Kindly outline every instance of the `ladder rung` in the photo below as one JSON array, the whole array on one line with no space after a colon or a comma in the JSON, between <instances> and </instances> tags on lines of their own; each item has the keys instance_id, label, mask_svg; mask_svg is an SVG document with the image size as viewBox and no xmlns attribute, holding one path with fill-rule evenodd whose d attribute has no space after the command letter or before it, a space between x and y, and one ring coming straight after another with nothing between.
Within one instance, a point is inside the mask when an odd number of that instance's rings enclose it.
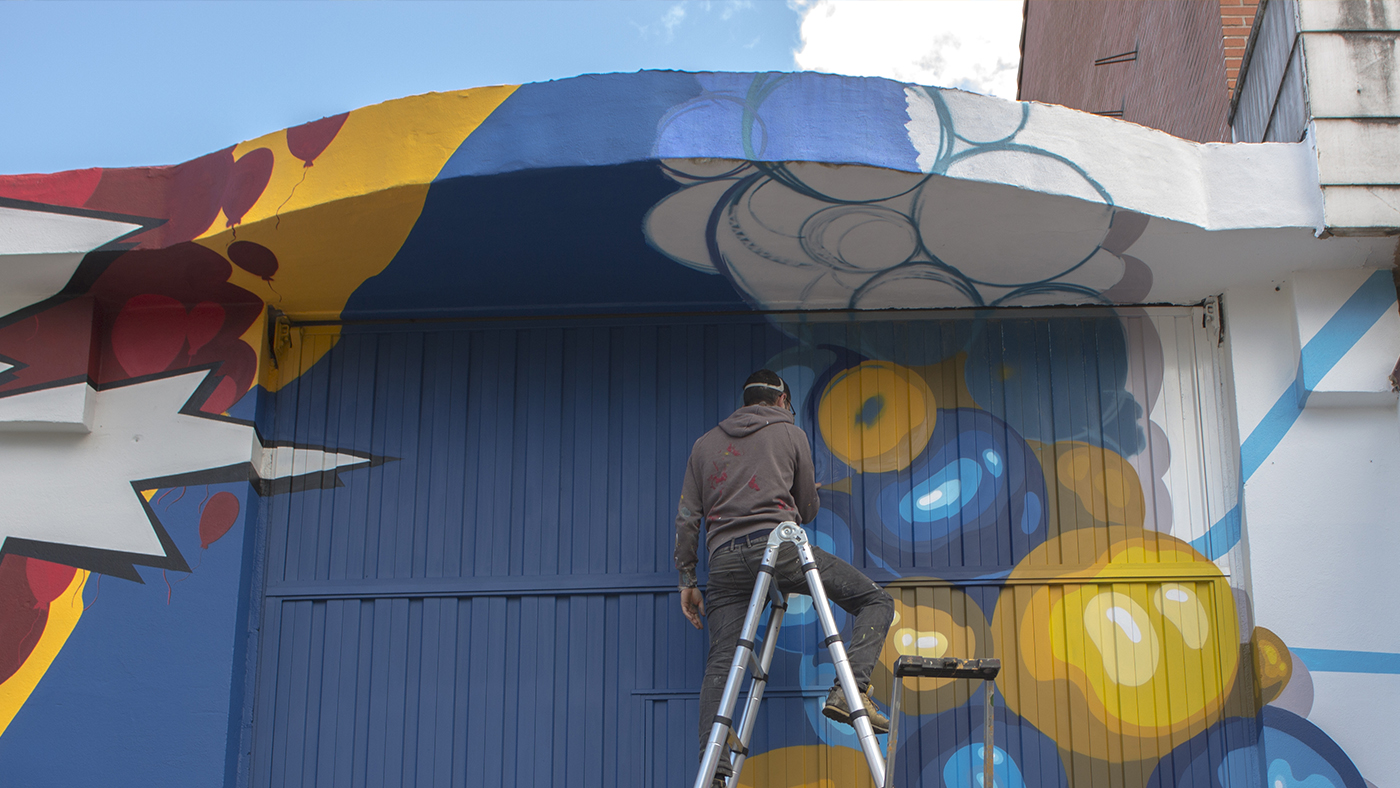
<instances>
[{"instance_id":1,"label":"ladder rung","mask_svg":"<svg viewBox=\"0 0 1400 788\"><path fill-rule=\"evenodd\" d=\"M908 655L902 655L896 661L894 667L894 675L899 678L910 677L931 677L990 680L995 678L1000 670L1001 664L999 659L993 658L964 660L955 658L931 658Z\"/></svg>"}]
</instances>

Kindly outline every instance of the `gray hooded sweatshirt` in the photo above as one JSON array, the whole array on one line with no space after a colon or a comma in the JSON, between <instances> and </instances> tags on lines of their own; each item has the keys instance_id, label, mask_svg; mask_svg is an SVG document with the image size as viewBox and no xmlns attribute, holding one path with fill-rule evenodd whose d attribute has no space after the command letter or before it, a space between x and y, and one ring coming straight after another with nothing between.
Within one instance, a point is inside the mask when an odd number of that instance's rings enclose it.
<instances>
[{"instance_id":1,"label":"gray hooded sweatshirt","mask_svg":"<svg viewBox=\"0 0 1400 788\"><path fill-rule=\"evenodd\" d=\"M809 523L816 515L820 507L807 435L794 424L793 416L785 409L765 404L742 407L695 442L687 466L677 513L675 561L683 586L695 586L699 530L703 519L707 528L706 545L710 553L729 540L790 521Z\"/></svg>"}]
</instances>

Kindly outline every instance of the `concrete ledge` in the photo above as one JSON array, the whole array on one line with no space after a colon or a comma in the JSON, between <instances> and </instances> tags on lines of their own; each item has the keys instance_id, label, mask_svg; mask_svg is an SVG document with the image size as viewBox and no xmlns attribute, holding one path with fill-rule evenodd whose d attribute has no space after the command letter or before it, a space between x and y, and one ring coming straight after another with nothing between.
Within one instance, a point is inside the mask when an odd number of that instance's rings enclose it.
<instances>
[{"instance_id":1,"label":"concrete ledge","mask_svg":"<svg viewBox=\"0 0 1400 788\"><path fill-rule=\"evenodd\" d=\"M0 432L91 432L96 400L94 390L84 382L61 387L24 393L0 399Z\"/></svg>"},{"instance_id":2,"label":"concrete ledge","mask_svg":"<svg viewBox=\"0 0 1400 788\"><path fill-rule=\"evenodd\" d=\"M1368 32L1361 33L1307 33L1302 37L1313 118L1400 118L1400 32Z\"/></svg>"},{"instance_id":3,"label":"concrete ledge","mask_svg":"<svg viewBox=\"0 0 1400 788\"><path fill-rule=\"evenodd\" d=\"M1400 228L1400 185L1367 186L1361 185L1333 185L1322 188L1326 226L1333 235L1394 235Z\"/></svg>"},{"instance_id":4,"label":"concrete ledge","mask_svg":"<svg viewBox=\"0 0 1400 788\"><path fill-rule=\"evenodd\" d=\"M1400 184L1400 119L1316 119L1313 124L1316 131L1320 182L1323 186L1336 185L1389 185Z\"/></svg>"},{"instance_id":5,"label":"concrete ledge","mask_svg":"<svg viewBox=\"0 0 1400 788\"><path fill-rule=\"evenodd\" d=\"M1361 2L1354 0L1305 0L1296 4L1300 25L1303 31L1387 30L1400 31L1400 0L1372 0Z\"/></svg>"}]
</instances>

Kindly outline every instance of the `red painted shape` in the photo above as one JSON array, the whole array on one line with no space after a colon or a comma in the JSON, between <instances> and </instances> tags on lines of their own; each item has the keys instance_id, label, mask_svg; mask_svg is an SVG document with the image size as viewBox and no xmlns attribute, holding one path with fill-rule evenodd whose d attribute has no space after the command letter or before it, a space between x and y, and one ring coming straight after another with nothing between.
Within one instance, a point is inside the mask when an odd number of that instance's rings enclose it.
<instances>
[{"instance_id":1,"label":"red painted shape","mask_svg":"<svg viewBox=\"0 0 1400 788\"><path fill-rule=\"evenodd\" d=\"M206 549L214 542L223 537L237 520L240 510L240 504L236 496L225 490L213 495L205 505L200 517L199 531L202 549Z\"/></svg>"},{"instance_id":2,"label":"red painted shape","mask_svg":"<svg viewBox=\"0 0 1400 788\"><path fill-rule=\"evenodd\" d=\"M86 208L167 220L163 224L133 238L141 248L161 248L191 240L210 227L220 210L222 197L234 165L232 147L182 164L166 167L121 168L103 170L97 188L84 204Z\"/></svg>"},{"instance_id":3,"label":"red painted shape","mask_svg":"<svg viewBox=\"0 0 1400 788\"><path fill-rule=\"evenodd\" d=\"M751 477L747 485L752 489L756 491L762 491L756 480L756 475Z\"/></svg>"},{"instance_id":4,"label":"red painted shape","mask_svg":"<svg viewBox=\"0 0 1400 788\"><path fill-rule=\"evenodd\" d=\"M192 357L190 366L217 365L216 374L220 377L213 392L200 407L201 412L215 414L223 413L248 391L255 379L257 362L255 353L247 344L236 338L228 338L225 333Z\"/></svg>"},{"instance_id":5,"label":"red painted shape","mask_svg":"<svg viewBox=\"0 0 1400 788\"><path fill-rule=\"evenodd\" d=\"M279 267L279 263L274 253L266 247L255 242L247 241L235 241L228 247L227 254L229 259L240 268L269 282L276 273Z\"/></svg>"},{"instance_id":6,"label":"red painted shape","mask_svg":"<svg viewBox=\"0 0 1400 788\"><path fill-rule=\"evenodd\" d=\"M185 321L185 330L191 356L195 354L217 336L225 320L225 310L218 304L206 301L196 304L189 312Z\"/></svg>"},{"instance_id":7,"label":"red painted shape","mask_svg":"<svg viewBox=\"0 0 1400 788\"><path fill-rule=\"evenodd\" d=\"M72 581L76 570L75 568L38 559L32 557L27 559L26 574L28 584L35 599L35 608L47 610L51 602L64 592Z\"/></svg>"},{"instance_id":8,"label":"red painted shape","mask_svg":"<svg viewBox=\"0 0 1400 788\"><path fill-rule=\"evenodd\" d=\"M233 267L222 255L196 243L182 243L165 249L131 250L114 261L94 284L91 291L97 302L100 323L114 328L101 344L100 383L118 381L137 374L127 369L123 354L144 352L123 345L114 325L128 301L137 296L156 294L180 303L164 326L172 337L142 335L144 342L166 354L170 343L177 343L177 356L158 371L205 366L215 367L216 374L232 380L201 406L203 412L220 413L235 402L255 381L256 357L251 347L239 339L263 312L263 302L257 296L227 281ZM188 357L178 357L186 339L190 341ZM216 310L222 310L222 320L214 327Z\"/></svg>"},{"instance_id":9,"label":"red painted shape","mask_svg":"<svg viewBox=\"0 0 1400 788\"><path fill-rule=\"evenodd\" d=\"M173 363L183 347L186 339L186 311L180 301L165 295L143 294L130 298L118 314L113 324L110 339L115 358L129 377L138 377L165 371Z\"/></svg>"},{"instance_id":10,"label":"red painted shape","mask_svg":"<svg viewBox=\"0 0 1400 788\"><path fill-rule=\"evenodd\" d=\"M268 148L257 148L240 157L234 164L222 197L221 205L227 218L226 227L232 227L240 223L243 217L260 198L270 179L274 163L273 153Z\"/></svg>"},{"instance_id":11,"label":"red painted shape","mask_svg":"<svg viewBox=\"0 0 1400 788\"><path fill-rule=\"evenodd\" d=\"M293 155L304 162L304 167L311 167L315 158L319 156L336 136L348 117L348 112L297 126L286 130L288 148Z\"/></svg>"},{"instance_id":12,"label":"red painted shape","mask_svg":"<svg viewBox=\"0 0 1400 788\"><path fill-rule=\"evenodd\" d=\"M0 354L19 363L15 368L0 374L0 395L89 379L100 386L136 377L199 367L214 369L213 393L200 407L205 413L222 413L239 400L256 380L257 354L241 338L261 315L265 305L258 296L228 281L233 266L221 254L190 241L161 249L134 249L118 255L99 275L86 296L57 303L43 311L0 326Z\"/></svg>"},{"instance_id":13,"label":"red painted shape","mask_svg":"<svg viewBox=\"0 0 1400 788\"><path fill-rule=\"evenodd\" d=\"M0 175L0 197L68 207L81 207L91 197L101 178L103 170L93 168L49 174Z\"/></svg>"},{"instance_id":14,"label":"red painted shape","mask_svg":"<svg viewBox=\"0 0 1400 788\"><path fill-rule=\"evenodd\" d=\"M0 395L7 391L26 389L59 380L74 381L96 374L91 362L93 339L93 303L91 299L79 298L63 302L43 312L0 327L0 354L19 363L19 367L0 376Z\"/></svg>"},{"instance_id":15,"label":"red painted shape","mask_svg":"<svg viewBox=\"0 0 1400 788\"><path fill-rule=\"evenodd\" d=\"M237 402L243 390L234 378L226 376L220 376L213 391L200 408L201 412L213 414L222 414Z\"/></svg>"},{"instance_id":16,"label":"red painted shape","mask_svg":"<svg viewBox=\"0 0 1400 788\"><path fill-rule=\"evenodd\" d=\"M15 555L4 555L0 560L0 682L9 678L28 657L42 634L48 614L47 606L41 608L37 606L27 578L27 558Z\"/></svg>"}]
</instances>

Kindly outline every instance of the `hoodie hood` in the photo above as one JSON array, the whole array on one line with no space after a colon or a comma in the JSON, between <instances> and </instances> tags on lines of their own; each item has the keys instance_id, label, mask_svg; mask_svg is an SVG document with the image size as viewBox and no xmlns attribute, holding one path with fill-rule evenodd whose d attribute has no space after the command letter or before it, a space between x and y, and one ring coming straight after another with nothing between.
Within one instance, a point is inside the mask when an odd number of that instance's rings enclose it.
<instances>
[{"instance_id":1,"label":"hoodie hood","mask_svg":"<svg viewBox=\"0 0 1400 788\"><path fill-rule=\"evenodd\" d=\"M794 424L793 415L783 408L769 405L752 405L741 407L719 424L720 428L731 437L744 437L752 434L771 424L781 423Z\"/></svg>"}]
</instances>

